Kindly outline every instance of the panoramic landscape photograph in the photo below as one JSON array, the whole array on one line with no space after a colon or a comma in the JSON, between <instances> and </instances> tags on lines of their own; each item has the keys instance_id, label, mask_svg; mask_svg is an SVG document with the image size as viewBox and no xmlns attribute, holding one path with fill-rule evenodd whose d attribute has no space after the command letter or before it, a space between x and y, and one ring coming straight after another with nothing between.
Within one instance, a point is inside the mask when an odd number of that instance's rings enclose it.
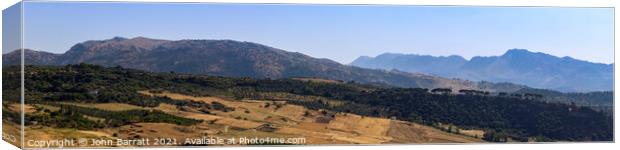
<instances>
[{"instance_id":1,"label":"panoramic landscape photograph","mask_svg":"<svg viewBox=\"0 0 620 150\"><path fill-rule=\"evenodd\" d=\"M30 2L15 5L3 11L3 22L15 23L3 25L2 68L2 128L4 140L21 148L227 146L287 145L457 144L538 143L575 143L614 142L614 8L439 6L277 4L192 3Z\"/></svg>"}]
</instances>

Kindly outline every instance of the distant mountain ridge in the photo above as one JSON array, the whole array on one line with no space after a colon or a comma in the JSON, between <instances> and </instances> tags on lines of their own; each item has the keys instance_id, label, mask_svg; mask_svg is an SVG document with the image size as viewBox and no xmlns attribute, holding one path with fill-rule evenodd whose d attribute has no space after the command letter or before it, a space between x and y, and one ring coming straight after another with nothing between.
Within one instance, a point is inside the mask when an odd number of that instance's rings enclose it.
<instances>
[{"instance_id":1,"label":"distant mountain ridge","mask_svg":"<svg viewBox=\"0 0 620 150\"><path fill-rule=\"evenodd\" d=\"M301 53L287 51L255 43L229 40L181 40L173 41L152 39L141 37L131 39L116 37L108 40L95 40L79 43L73 46L65 54L53 54L45 52L28 50L26 54L26 64L41 65L61 65L81 63L86 63L107 66L117 66L155 72L168 72L172 71L180 73L203 74L239 77L270 78L314 77L373 84L380 84L401 87L443 88L464 89L475 89L496 92L513 92L525 88L525 86L508 83L477 82L455 79L451 79L428 75L403 72L394 70L389 71L370 69L344 65L328 59L317 59ZM4 65L19 64L11 61L19 60L18 51L2 55Z\"/></svg>"},{"instance_id":2,"label":"distant mountain ridge","mask_svg":"<svg viewBox=\"0 0 620 150\"><path fill-rule=\"evenodd\" d=\"M25 62L26 60L28 64L37 65L49 65L55 63L56 59L60 56L60 54L48 53L50 52L37 51L29 49L24 49L23 51L25 56L27 56ZM3 54L3 65L17 65L21 63L21 53L18 51L14 51L9 53Z\"/></svg>"},{"instance_id":3,"label":"distant mountain ridge","mask_svg":"<svg viewBox=\"0 0 620 150\"><path fill-rule=\"evenodd\" d=\"M362 56L351 63L351 65L365 68L393 70L394 69L415 73L427 73L445 77L458 78L477 81L506 82L521 84L536 88L551 89L566 92L608 91L613 89L613 64L594 63L576 59L569 57L559 57L539 52L533 52L523 49L512 49L500 56L495 56L485 57L477 56L467 60L459 56L439 57L424 55L414 55L387 53L379 55L375 57Z\"/></svg>"}]
</instances>

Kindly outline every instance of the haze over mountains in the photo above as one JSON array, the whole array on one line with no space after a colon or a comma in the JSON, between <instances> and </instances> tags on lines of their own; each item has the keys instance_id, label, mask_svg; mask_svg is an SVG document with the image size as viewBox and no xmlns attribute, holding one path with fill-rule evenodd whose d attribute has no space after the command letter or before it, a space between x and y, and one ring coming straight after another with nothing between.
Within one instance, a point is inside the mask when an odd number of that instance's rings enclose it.
<instances>
[{"instance_id":1,"label":"haze over mountains","mask_svg":"<svg viewBox=\"0 0 620 150\"><path fill-rule=\"evenodd\" d=\"M566 92L574 92L605 91L613 89L613 64L594 63L586 61L574 59L570 57L558 57L543 53L537 52L533 52L523 49L512 49L500 56L483 57L479 56L474 57L469 61L460 56L455 55L446 57L442 56L439 57L426 55L404 54L385 53L375 57L361 56L350 64L352 65L367 68L391 70L395 69L408 72L417 73L425 73L452 78L458 78L477 81L506 82L521 84L536 88L551 89Z\"/></svg>"},{"instance_id":2,"label":"haze over mountains","mask_svg":"<svg viewBox=\"0 0 620 150\"><path fill-rule=\"evenodd\" d=\"M475 57L468 61L459 56L439 57L414 55L384 54L374 58L368 57L361 57L354 62L354 66L344 65L328 59L319 59L300 53L287 51L255 43L229 40L182 40L174 41L153 39L138 37L130 39L119 37L106 40L95 40L87 41L74 45L65 54L54 54L42 51L29 50L25 51L26 64L41 65L60 65L86 63L107 66L117 66L155 72L170 72L241 77L269 78L312 77L402 87L441 88L484 90L494 92L514 92L527 87L519 83L535 87L565 91L588 91L611 90L612 79L612 65L590 63L569 58L559 58L546 54L529 52L525 50L511 50L502 56L492 57ZM19 59L18 51L4 54L3 65L16 65ZM479 81L462 80L453 78L459 78Z\"/></svg>"},{"instance_id":3,"label":"haze over mountains","mask_svg":"<svg viewBox=\"0 0 620 150\"><path fill-rule=\"evenodd\" d=\"M216 75L239 77L270 78L313 77L373 84L404 87L441 88L466 89L475 89L496 92L514 92L526 86L507 83L473 82L464 80L450 79L434 76L396 71L388 71L362 68L340 64L332 60L315 58L299 53L286 51L256 43L227 40L180 40L176 41L160 40L139 37L130 39L117 37L106 40L96 40L79 43L73 46L65 54L54 54L42 51L26 50L26 64L41 65L60 65L82 63L87 63L108 66L116 66L156 72L169 72ZM19 61L19 52L4 53L3 65L16 65Z\"/></svg>"}]
</instances>

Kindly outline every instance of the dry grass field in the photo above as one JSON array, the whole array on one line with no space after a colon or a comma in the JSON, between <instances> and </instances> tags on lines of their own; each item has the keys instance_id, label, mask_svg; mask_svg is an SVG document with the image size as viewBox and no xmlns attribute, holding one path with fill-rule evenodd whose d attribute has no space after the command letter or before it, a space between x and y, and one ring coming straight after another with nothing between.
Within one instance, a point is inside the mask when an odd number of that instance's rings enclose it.
<instances>
[{"instance_id":1,"label":"dry grass field","mask_svg":"<svg viewBox=\"0 0 620 150\"><path fill-rule=\"evenodd\" d=\"M322 110L311 110L301 106L289 104L283 101L251 100L231 100L215 97L197 97L168 92L152 93L145 91L139 91L143 94L153 96L167 96L174 100L185 101L198 101L208 103L220 103L234 110L225 111L212 109L207 113L199 111L195 108L188 107L181 110L178 106L162 103L157 107L149 108L120 103L102 103L96 104L64 103L79 106L114 111L119 111L135 109L155 109L177 116L202 120L203 122L195 125L185 126L166 123L134 123L113 128L107 128L85 131L87 130L63 129L34 125L26 127L26 138L43 140L47 139L62 138L132 139L147 138L159 138L164 137L178 139L177 144L183 144L185 138L199 138L204 136L225 138L238 137L305 138L308 145L319 144L368 144L399 143L427 143L484 142L480 139L472 137L483 133L473 130L461 130L464 135L448 133L438 129L409 122L380 118L363 116L347 113L326 113ZM2 129L7 133L12 133L18 131L18 126L11 127L11 123L5 123L7 127ZM83 116L88 119L98 121L105 121L105 118L100 118L89 116ZM29 113L35 111L35 106L25 105ZM36 105L46 109L59 109L53 106L42 105ZM11 111L19 107L19 105L10 105Z\"/></svg>"},{"instance_id":2,"label":"dry grass field","mask_svg":"<svg viewBox=\"0 0 620 150\"><path fill-rule=\"evenodd\" d=\"M17 112L21 112L21 108L23 105L24 109L24 112L27 113L31 113L36 111L36 108L34 106L26 104L22 105L18 103L12 103L8 104L8 107L9 111Z\"/></svg>"},{"instance_id":3,"label":"dry grass field","mask_svg":"<svg viewBox=\"0 0 620 150\"><path fill-rule=\"evenodd\" d=\"M207 114L196 112L180 111L173 106L161 105L158 109L168 112L174 112L178 115L197 119L210 120L214 120L216 125L233 127L244 130L251 129L267 123L273 125L277 130L273 132L283 135L296 135L300 137L304 137L308 139L309 144L370 144L393 143L443 143L466 142L483 142L481 139L455 134L444 132L438 129L409 122L372 117L368 117L345 113L337 113L329 123L319 123L315 121L319 117L324 117L319 111L307 109L301 106L288 104L281 101L243 100L228 100L216 97L197 97L174 93L165 92L157 94L141 91L142 94L163 96L167 96L175 100L196 101L201 101L209 103L218 102L230 107L235 108L235 111L224 112L218 111L212 111L213 114ZM273 105L281 105L276 107Z\"/></svg>"}]
</instances>

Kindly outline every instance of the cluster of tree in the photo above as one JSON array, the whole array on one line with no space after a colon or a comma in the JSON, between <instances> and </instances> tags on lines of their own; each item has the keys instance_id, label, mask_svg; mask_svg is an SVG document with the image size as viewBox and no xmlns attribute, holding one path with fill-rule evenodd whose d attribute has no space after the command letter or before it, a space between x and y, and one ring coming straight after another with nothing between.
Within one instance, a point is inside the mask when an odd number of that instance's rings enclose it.
<instances>
[{"instance_id":1,"label":"cluster of tree","mask_svg":"<svg viewBox=\"0 0 620 150\"><path fill-rule=\"evenodd\" d=\"M2 116L3 121L7 121L16 123L17 124L21 124L21 116L19 112L8 111L10 110L4 107L5 106L3 103Z\"/></svg>"},{"instance_id":2,"label":"cluster of tree","mask_svg":"<svg viewBox=\"0 0 620 150\"><path fill-rule=\"evenodd\" d=\"M491 93L487 91L471 90L466 89L462 89L458 91L460 92L458 93L469 95L488 95Z\"/></svg>"},{"instance_id":3,"label":"cluster of tree","mask_svg":"<svg viewBox=\"0 0 620 150\"><path fill-rule=\"evenodd\" d=\"M544 98L542 94L530 93L522 93L524 94L516 93L509 94L505 92L498 92L496 96L504 97L509 96L514 98L527 99L531 100ZM491 95L491 92L487 91L474 90L468 89L462 89L458 91L460 92L459 93L467 95L482 95L487 96Z\"/></svg>"},{"instance_id":4,"label":"cluster of tree","mask_svg":"<svg viewBox=\"0 0 620 150\"><path fill-rule=\"evenodd\" d=\"M179 125L191 125L202 122L198 120L179 117L156 110L138 110L138 109L122 111L110 111L93 108L82 107L73 105L56 103L47 103L45 104L56 106L60 108L59 111L44 110L44 113L38 113L31 115L26 115L26 123L31 124L35 123L55 127L86 129L109 127L117 127L133 123L144 122L167 123L171 123ZM98 121L90 120L84 117L85 115L105 119Z\"/></svg>"},{"instance_id":5,"label":"cluster of tree","mask_svg":"<svg viewBox=\"0 0 620 150\"><path fill-rule=\"evenodd\" d=\"M18 66L3 66L2 87L2 101L5 102L15 102L19 103L20 101L20 95L21 89L20 91L21 83L21 76L20 67Z\"/></svg>"},{"instance_id":6,"label":"cluster of tree","mask_svg":"<svg viewBox=\"0 0 620 150\"><path fill-rule=\"evenodd\" d=\"M216 103L215 101L211 103L211 108L213 108L213 109L225 112L233 111L236 109L232 107L229 107L221 103L217 102Z\"/></svg>"},{"instance_id":7,"label":"cluster of tree","mask_svg":"<svg viewBox=\"0 0 620 150\"><path fill-rule=\"evenodd\" d=\"M253 99L265 95L259 93L284 93L306 96L303 100L296 97L277 97L282 100L314 109L322 109L337 112L347 112L369 116L393 118L431 125L439 123L448 123L464 128L485 129L489 134L484 138L491 141L504 141L508 139L525 141L532 137L551 140L574 141L610 141L613 137L613 117L587 107L583 107L562 103L552 103L544 101L534 101L508 96L469 94L445 94L453 91L449 89L432 90L417 88L396 88L358 84L353 82L345 83L336 83L305 81L290 79L259 79L176 74L177 73L152 73L116 67L108 68L84 64L59 67L26 66L26 88L29 92L26 99L33 102L41 102L45 100L61 100L84 101L91 98L96 102L112 101L130 103L142 106L156 106L150 102L139 102L153 100L163 102L170 101L164 97L160 98L136 95L126 96L141 90L155 89L199 96L216 96L234 99ZM189 120L177 119L162 113L137 111L124 113L137 115L120 120L126 121L168 121L182 124L194 122ZM82 108L71 108L82 114L95 116L99 114L114 115L121 115L116 112L86 111ZM339 101L343 105L330 105L326 100ZM323 97L312 101L311 97ZM73 94L86 94L81 97ZM59 93L65 97L57 97ZM174 103L178 105L191 105Z\"/></svg>"},{"instance_id":8,"label":"cluster of tree","mask_svg":"<svg viewBox=\"0 0 620 150\"><path fill-rule=\"evenodd\" d=\"M47 110L43 113L29 114L25 115L25 125L43 125L51 127L66 128L71 128L83 130L89 130L97 128L102 128L108 125L104 122L91 120L76 112L66 108L62 108L58 111L53 111ZM118 122L116 121L110 121L113 122Z\"/></svg>"},{"instance_id":9,"label":"cluster of tree","mask_svg":"<svg viewBox=\"0 0 620 150\"><path fill-rule=\"evenodd\" d=\"M601 91L582 93L563 93L555 91L543 89L525 88L514 93L523 94L529 93L533 94L544 95L544 97L540 100L546 101L568 103L566 104L574 103L580 106L594 106L598 107L603 106L613 106L613 91Z\"/></svg>"}]
</instances>

